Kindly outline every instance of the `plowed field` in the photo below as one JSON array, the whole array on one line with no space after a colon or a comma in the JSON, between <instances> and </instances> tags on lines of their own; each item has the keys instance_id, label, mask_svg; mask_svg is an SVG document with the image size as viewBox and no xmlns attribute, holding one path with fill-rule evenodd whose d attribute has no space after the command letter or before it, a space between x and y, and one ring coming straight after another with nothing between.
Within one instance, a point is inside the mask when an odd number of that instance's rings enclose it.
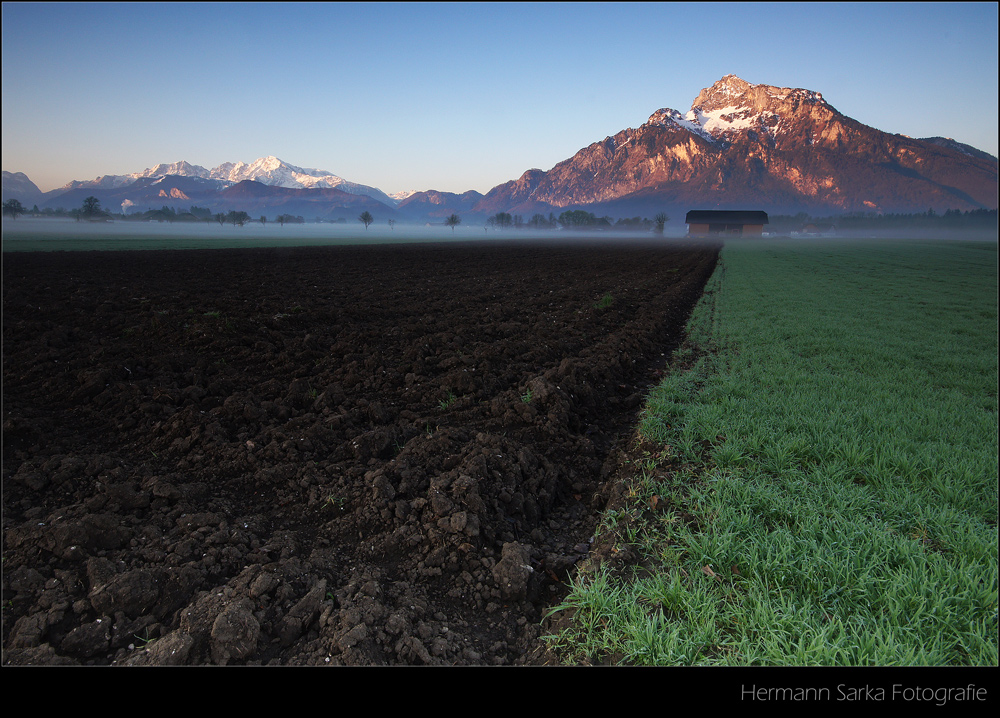
<instances>
[{"instance_id":1,"label":"plowed field","mask_svg":"<svg viewBox=\"0 0 1000 718\"><path fill-rule=\"evenodd\" d=\"M617 446L629 433L648 387L656 382L716 262L718 248L671 242L480 243L220 250L10 253L3 257L3 643L5 664L523 665L545 663L542 618L588 550Z\"/></svg>"}]
</instances>

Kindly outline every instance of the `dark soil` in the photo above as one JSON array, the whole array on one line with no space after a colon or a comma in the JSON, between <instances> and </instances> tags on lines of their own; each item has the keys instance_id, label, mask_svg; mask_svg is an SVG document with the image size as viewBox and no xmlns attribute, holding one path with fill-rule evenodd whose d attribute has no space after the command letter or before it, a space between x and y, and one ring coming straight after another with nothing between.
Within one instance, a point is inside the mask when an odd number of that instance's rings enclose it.
<instances>
[{"instance_id":1,"label":"dark soil","mask_svg":"<svg viewBox=\"0 0 1000 718\"><path fill-rule=\"evenodd\" d=\"M553 662L542 640L546 608L561 598L577 563L586 557L622 438L630 435L646 391L657 381L716 262L718 247L660 243L498 243L227 250L11 253L3 255L3 664L171 665L527 665Z\"/></svg>"}]
</instances>

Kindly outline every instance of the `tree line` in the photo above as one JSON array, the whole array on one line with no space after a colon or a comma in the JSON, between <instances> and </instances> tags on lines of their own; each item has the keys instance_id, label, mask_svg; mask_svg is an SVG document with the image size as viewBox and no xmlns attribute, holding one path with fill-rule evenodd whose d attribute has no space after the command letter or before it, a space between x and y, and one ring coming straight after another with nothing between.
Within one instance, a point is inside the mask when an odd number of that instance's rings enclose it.
<instances>
[{"instance_id":1,"label":"tree line","mask_svg":"<svg viewBox=\"0 0 1000 718\"><path fill-rule=\"evenodd\" d=\"M982 229L997 228L998 210L979 209L963 211L958 209L949 209L940 214L932 208L922 213L891 213L857 212L825 217L813 217L804 211L794 215L771 215L769 224L772 231L796 231L809 224L834 226L843 230L876 229L897 229L911 227L950 229ZM181 211L169 206L128 214L111 212L101 208L99 198L91 196L85 199L80 207L68 210L62 208L26 209L17 198L3 202L3 216L15 219L20 216L72 218L79 220L123 219L130 221L211 222L241 226L251 222L267 223L264 215L254 219L245 211L214 212L209 208L193 206ZM619 218L613 222L610 216L599 216L584 210L565 210L557 216L552 212L547 215L536 213L527 220L520 214L499 212L486 218L484 230L528 229L535 230L607 230L663 233L668 216L660 211L652 220L644 217ZM279 225L305 223L305 217L282 213L274 219ZM453 229L462 223L462 217L453 213L444 220L444 225ZM375 222L375 218L367 209L357 219L367 228ZM396 220L388 219L389 225L392 229ZM329 221L316 217L315 222Z\"/></svg>"},{"instance_id":2,"label":"tree line","mask_svg":"<svg viewBox=\"0 0 1000 718\"><path fill-rule=\"evenodd\" d=\"M653 231L662 234L669 217L664 213L658 213L653 220L638 217L628 218L620 218L612 224L610 216L598 217L593 213L580 210L566 210L557 217L551 211L548 216L536 212L526 223L522 215L500 212L486 218L484 229L505 230L512 228L518 230L526 227L534 230L543 229L609 229L629 231ZM444 220L444 225L453 229L463 221L460 215L453 213ZM358 215L358 219L367 229L375 220L374 216L367 210ZM389 227L393 227L395 220L388 219Z\"/></svg>"},{"instance_id":3,"label":"tree line","mask_svg":"<svg viewBox=\"0 0 1000 718\"><path fill-rule=\"evenodd\" d=\"M264 216L254 219L245 211L213 212L209 208L194 206L183 212L169 206L129 214L115 213L102 209L98 198L91 196L85 199L81 207L68 211L62 208L39 210L36 204L29 212L15 198L3 204L3 214L14 219L23 214L47 217L68 217L91 220L118 218L130 221L189 222L212 222L242 226L250 222L258 222L264 225L269 220ZM552 211L547 216L538 212L525 222L523 215L500 212L488 217L485 222L485 229L503 230L528 228L534 230L556 229L560 228L573 230L606 229L662 233L669 218L665 213L658 213L653 220L639 217L621 218L613 222L610 216L597 217L594 213L581 210L566 210L557 217ZM274 219L279 225L305 223L304 217L281 213ZM444 220L444 225L453 230L463 222L461 216L454 213ZM356 218L367 228L376 221L370 211L365 210ZM389 227L393 228L396 220L388 219Z\"/></svg>"},{"instance_id":4,"label":"tree line","mask_svg":"<svg viewBox=\"0 0 1000 718\"><path fill-rule=\"evenodd\" d=\"M486 219L486 227L497 229L520 229L527 227L533 230L541 230L562 228L569 230L609 230L655 232L662 234L669 217L663 212L657 214L652 220L640 217L620 218L613 222L610 216L597 217L594 213L583 210L565 210L558 217L552 212L547 215L537 213L525 222L521 215L500 212Z\"/></svg>"},{"instance_id":5,"label":"tree line","mask_svg":"<svg viewBox=\"0 0 1000 718\"><path fill-rule=\"evenodd\" d=\"M114 218L129 221L203 222L242 226L251 222L258 222L264 226L268 219L263 215L255 219L247 211L235 210L214 213L208 208L192 206L186 211L179 211L169 206L129 214L112 212L101 208L99 199L93 196L84 199L81 207L68 210L61 208L40 210L36 204L28 211L16 198L3 202L3 215L14 219L22 215L45 217L73 218L77 220L104 220ZM305 222L304 217L282 214L275 219L280 224Z\"/></svg>"}]
</instances>

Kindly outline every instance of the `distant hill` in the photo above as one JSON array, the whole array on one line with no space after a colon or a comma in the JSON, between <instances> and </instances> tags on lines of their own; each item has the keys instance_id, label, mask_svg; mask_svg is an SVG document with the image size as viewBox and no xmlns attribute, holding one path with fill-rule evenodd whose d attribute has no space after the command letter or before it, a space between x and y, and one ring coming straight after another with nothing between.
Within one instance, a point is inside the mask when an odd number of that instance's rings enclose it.
<instances>
[{"instance_id":1,"label":"distant hill","mask_svg":"<svg viewBox=\"0 0 1000 718\"><path fill-rule=\"evenodd\" d=\"M472 212L474 206L482 199L483 195L473 190L460 194L431 190L411 194L400 202L397 209L402 217L413 220L438 220L446 218L452 214L467 216Z\"/></svg>"},{"instance_id":2,"label":"distant hill","mask_svg":"<svg viewBox=\"0 0 1000 718\"><path fill-rule=\"evenodd\" d=\"M18 199L22 205L29 209L43 198L43 192L22 172L14 172L2 171L2 201L5 202L11 199Z\"/></svg>"},{"instance_id":3,"label":"distant hill","mask_svg":"<svg viewBox=\"0 0 1000 718\"><path fill-rule=\"evenodd\" d=\"M300 216L309 221L315 220L334 221L341 219L352 221L363 211L370 211L378 222L398 217L393 201L390 206L367 194L353 193L337 187L289 187L269 185L255 180L244 180L234 183L193 175L167 175L161 176L142 176L126 184L105 180L95 183L72 182L65 188L46 193L36 202L42 209L73 209L81 206L86 197L96 196L104 210L128 214L171 207L183 212L194 206L209 210L213 213L235 210L246 211L255 218L262 215L272 218L280 214Z\"/></svg>"},{"instance_id":4,"label":"distant hill","mask_svg":"<svg viewBox=\"0 0 1000 718\"><path fill-rule=\"evenodd\" d=\"M923 138L922 141L927 142L958 151L964 154L996 163L998 159L990 154L963 143L957 142L951 138L937 137L931 137L929 138Z\"/></svg>"}]
</instances>

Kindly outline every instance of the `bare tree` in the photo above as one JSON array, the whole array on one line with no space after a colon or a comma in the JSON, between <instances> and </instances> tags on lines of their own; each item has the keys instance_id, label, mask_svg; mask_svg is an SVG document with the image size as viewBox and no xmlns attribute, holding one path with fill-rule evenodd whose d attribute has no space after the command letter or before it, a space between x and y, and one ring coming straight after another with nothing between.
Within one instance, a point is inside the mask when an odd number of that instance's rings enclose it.
<instances>
[{"instance_id":1,"label":"bare tree","mask_svg":"<svg viewBox=\"0 0 1000 718\"><path fill-rule=\"evenodd\" d=\"M358 220L364 224L366 231L370 224L374 221L374 217L366 210L359 215Z\"/></svg>"},{"instance_id":2,"label":"bare tree","mask_svg":"<svg viewBox=\"0 0 1000 718\"><path fill-rule=\"evenodd\" d=\"M445 221L445 225L451 227L454 234L454 228L461 223L461 217L453 213Z\"/></svg>"}]
</instances>

